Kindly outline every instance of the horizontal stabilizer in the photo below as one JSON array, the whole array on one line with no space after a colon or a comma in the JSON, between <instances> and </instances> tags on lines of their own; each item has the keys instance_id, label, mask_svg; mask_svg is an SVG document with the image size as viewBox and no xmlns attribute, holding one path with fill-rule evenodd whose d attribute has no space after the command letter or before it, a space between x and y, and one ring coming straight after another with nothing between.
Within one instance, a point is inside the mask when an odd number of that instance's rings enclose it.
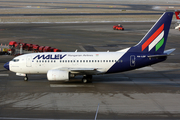
<instances>
[{"instance_id":1,"label":"horizontal stabilizer","mask_svg":"<svg viewBox=\"0 0 180 120\"><path fill-rule=\"evenodd\" d=\"M177 49L174 48L172 49L170 49L163 52L167 54L169 55L175 50Z\"/></svg>"},{"instance_id":2,"label":"horizontal stabilizer","mask_svg":"<svg viewBox=\"0 0 180 120\"><path fill-rule=\"evenodd\" d=\"M176 49L174 48L172 49L170 49L163 52L165 53L162 54L154 55L150 55L147 57L151 58L156 57L160 57L172 55L171 53Z\"/></svg>"}]
</instances>

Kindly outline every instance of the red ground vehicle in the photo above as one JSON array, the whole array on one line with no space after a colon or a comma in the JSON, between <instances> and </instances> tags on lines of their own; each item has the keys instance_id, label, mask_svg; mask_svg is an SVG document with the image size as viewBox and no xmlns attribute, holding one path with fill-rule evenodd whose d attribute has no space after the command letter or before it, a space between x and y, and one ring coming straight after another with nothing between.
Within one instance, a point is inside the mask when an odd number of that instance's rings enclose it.
<instances>
[{"instance_id":1,"label":"red ground vehicle","mask_svg":"<svg viewBox=\"0 0 180 120\"><path fill-rule=\"evenodd\" d=\"M43 50L43 52L51 52L51 47L49 46L45 46Z\"/></svg>"},{"instance_id":2,"label":"red ground vehicle","mask_svg":"<svg viewBox=\"0 0 180 120\"><path fill-rule=\"evenodd\" d=\"M21 43L17 42L14 47L17 49L21 48L20 47L20 44Z\"/></svg>"},{"instance_id":3,"label":"red ground vehicle","mask_svg":"<svg viewBox=\"0 0 180 120\"><path fill-rule=\"evenodd\" d=\"M56 48L52 48L51 46L51 52L54 52L54 49L56 49Z\"/></svg>"},{"instance_id":4,"label":"red ground vehicle","mask_svg":"<svg viewBox=\"0 0 180 120\"><path fill-rule=\"evenodd\" d=\"M28 43L21 43L23 51L26 47L26 44Z\"/></svg>"},{"instance_id":5,"label":"red ground vehicle","mask_svg":"<svg viewBox=\"0 0 180 120\"><path fill-rule=\"evenodd\" d=\"M19 42L11 41L9 43L10 48L19 48L19 44L21 44Z\"/></svg>"},{"instance_id":6,"label":"red ground vehicle","mask_svg":"<svg viewBox=\"0 0 180 120\"><path fill-rule=\"evenodd\" d=\"M39 52L43 52L43 49L46 47L44 46L40 46L39 48Z\"/></svg>"},{"instance_id":7,"label":"red ground vehicle","mask_svg":"<svg viewBox=\"0 0 180 120\"><path fill-rule=\"evenodd\" d=\"M32 44L26 44L26 48L25 49L29 51L32 50L33 46Z\"/></svg>"},{"instance_id":8,"label":"red ground vehicle","mask_svg":"<svg viewBox=\"0 0 180 120\"><path fill-rule=\"evenodd\" d=\"M55 48L53 51L54 52L61 52L61 50Z\"/></svg>"},{"instance_id":9,"label":"red ground vehicle","mask_svg":"<svg viewBox=\"0 0 180 120\"><path fill-rule=\"evenodd\" d=\"M10 48L12 48L16 46L14 45L18 43L14 41L10 41L9 44Z\"/></svg>"},{"instance_id":10,"label":"red ground vehicle","mask_svg":"<svg viewBox=\"0 0 180 120\"><path fill-rule=\"evenodd\" d=\"M34 45L33 43L33 50L34 52L38 52L39 50L39 45Z\"/></svg>"},{"instance_id":11,"label":"red ground vehicle","mask_svg":"<svg viewBox=\"0 0 180 120\"><path fill-rule=\"evenodd\" d=\"M115 30L124 30L124 27L120 24L116 25L114 25L113 28Z\"/></svg>"}]
</instances>

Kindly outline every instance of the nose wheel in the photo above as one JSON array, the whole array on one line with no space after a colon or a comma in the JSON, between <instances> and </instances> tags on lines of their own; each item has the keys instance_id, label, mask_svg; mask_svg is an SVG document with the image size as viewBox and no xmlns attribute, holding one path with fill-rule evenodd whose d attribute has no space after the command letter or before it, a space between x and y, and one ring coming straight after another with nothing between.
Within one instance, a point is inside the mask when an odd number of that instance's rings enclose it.
<instances>
[{"instance_id":1,"label":"nose wheel","mask_svg":"<svg viewBox=\"0 0 180 120\"><path fill-rule=\"evenodd\" d=\"M28 79L27 74L24 78L24 81L28 81Z\"/></svg>"},{"instance_id":2,"label":"nose wheel","mask_svg":"<svg viewBox=\"0 0 180 120\"><path fill-rule=\"evenodd\" d=\"M83 83L92 83L92 75L87 75L83 77L82 80Z\"/></svg>"}]
</instances>

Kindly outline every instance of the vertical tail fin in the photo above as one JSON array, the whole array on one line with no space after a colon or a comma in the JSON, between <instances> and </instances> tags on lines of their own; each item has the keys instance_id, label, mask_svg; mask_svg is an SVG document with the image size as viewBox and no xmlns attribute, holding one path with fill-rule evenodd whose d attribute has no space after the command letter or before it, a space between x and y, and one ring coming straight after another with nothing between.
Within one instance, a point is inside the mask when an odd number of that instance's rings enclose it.
<instances>
[{"instance_id":1,"label":"vertical tail fin","mask_svg":"<svg viewBox=\"0 0 180 120\"><path fill-rule=\"evenodd\" d=\"M134 52L140 52L152 54L162 54L164 51L168 35L172 19L173 13L174 12L165 12L153 26L142 39L138 44L131 48L131 51Z\"/></svg>"}]
</instances>

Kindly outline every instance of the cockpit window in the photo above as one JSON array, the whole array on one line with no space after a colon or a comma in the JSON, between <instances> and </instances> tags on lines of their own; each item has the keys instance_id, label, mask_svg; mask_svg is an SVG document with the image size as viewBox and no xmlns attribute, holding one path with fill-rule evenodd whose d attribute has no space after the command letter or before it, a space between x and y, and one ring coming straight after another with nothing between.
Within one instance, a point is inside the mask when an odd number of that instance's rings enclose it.
<instances>
[{"instance_id":1,"label":"cockpit window","mask_svg":"<svg viewBox=\"0 0 180 120\"><path fill-rule=\"evenodd\" d=\"M20 59L14 59L11 61L16 62L20 61L18 60Z\"/></svg>"}]
</instances>

